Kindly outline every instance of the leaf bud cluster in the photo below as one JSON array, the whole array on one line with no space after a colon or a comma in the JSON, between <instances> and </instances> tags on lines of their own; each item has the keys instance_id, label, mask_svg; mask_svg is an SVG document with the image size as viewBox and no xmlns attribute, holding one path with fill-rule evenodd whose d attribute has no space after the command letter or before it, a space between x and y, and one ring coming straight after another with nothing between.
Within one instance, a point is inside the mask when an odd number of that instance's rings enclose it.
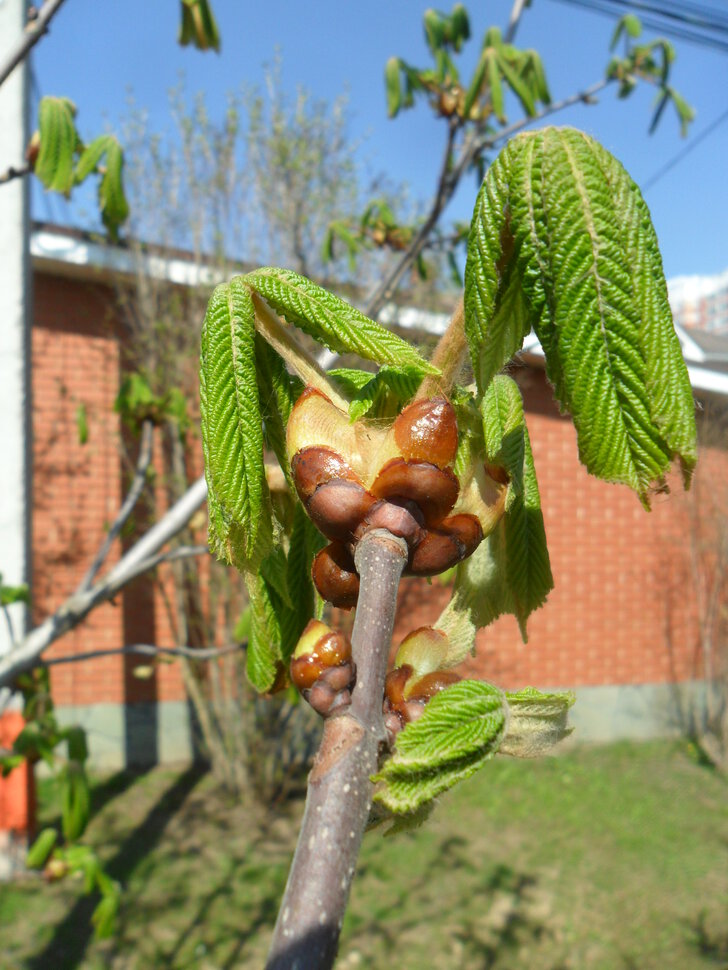
<instances>
[{"instance_id":1,"label":"leaf bud cluster","mask_svg":"<svg viewBox=\"0 0 728 970\"><path fill-rule=\"evenodd\" d=\"M360 421L352 423L322 392L308 387L298 399L287 427L287 445L296 490L310 518L330 543L313 561L313 579L320 594L337 607L349 608L356 605L359 587L353 556L357 542L371 529L385 529L408 542L409 555L405 575L434 576L451 568L473 553L502 512L502 487L483 473L488 484L473 497L472 487L466 493L452 468L458 447L457 417L451 403L441 396L409 403L386 430Z\"/></svg>"},{"instance_id":2,"label":"leaf bud cluster","mask_svg":"<svg viewBox=\"0 0 728 970\"><path fill-rule=\"evenodd\" d=\"M457 682L462 678L452 670L447 669L449 646L448 638L442 631L429 627L421 627L408 634L398 648L393 667L387 674L383 707L385 725L391 745L403 727L421 717L429 700L443 689Z\"/></svg>"},{"instance_id":3,"label":"leaf bud cluster","mask_svg":"<svg viewBox=\"0 0 728 970\"><path fill-rule=\"evenodd\" d=\"M323 718L350 704L352 687L355 681L355 666L351 658L351 644L343 633L333 630L321 621L313 619L309 622L299 639L291 659L290 670L291 679L304 698Z\"/></svg>"}]
</instances>

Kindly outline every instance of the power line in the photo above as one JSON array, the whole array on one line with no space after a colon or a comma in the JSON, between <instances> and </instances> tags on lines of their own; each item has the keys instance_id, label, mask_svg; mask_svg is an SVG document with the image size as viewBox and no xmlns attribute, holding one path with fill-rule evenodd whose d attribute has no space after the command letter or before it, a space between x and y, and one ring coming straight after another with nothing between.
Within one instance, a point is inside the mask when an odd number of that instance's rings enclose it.
<instances>
[{"instance_id":1,"label":"power line","mask_svg":"<svg viewBox=\"0 0 728 970\"><path fill-rule=\"evenodd\" d=\"M685 158L688 154L718 128L724 121L728 120L728 108L720 116L698 135L696 136L686 145L661 168L642 184L642 192L644 193Z\"/></svg>"},{"instance_id":2,"label":"power line","mask_svg":"<svg viewBox=\"0 0 728 970\"><path fill-rule=\"evenodd\" d=\"M724 40L720 34L725 28L721 25L718 33L712 33L706 28L705 32L678 27L659 19L640 15L640 20L645 27L683 41L701 46L713 48L722 53L728 53L728 40ZM600 13L613 19L619 16L618 10L609 5L614 0L558 0L560 2L587 9ZM635 8L635 3L628 3L624 5L631 9ZM712 24L710 30L713 30Z\"/></svg>"},{"instance_id":3,"label":"power line","mask_svg":"<svg viewBox=\"0 0 728 970\"><path fill-rule=\"evenodd\" d=\"M684 24L701 29L728 33L728 18L721 21L713 12L708 16L686 7L681 10L670 9L664 4L657 6L647 0L602 0L607 6L612 5L630 10L639 11L643 10L650 14L654 14Z\"/></svg>"}]
</instances>

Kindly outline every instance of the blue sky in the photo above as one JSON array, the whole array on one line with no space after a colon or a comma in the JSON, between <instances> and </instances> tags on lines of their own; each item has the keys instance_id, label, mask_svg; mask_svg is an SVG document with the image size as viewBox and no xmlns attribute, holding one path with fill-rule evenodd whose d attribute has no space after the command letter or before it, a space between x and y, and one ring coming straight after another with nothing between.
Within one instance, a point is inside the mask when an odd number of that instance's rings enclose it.
<instances>
[{"instance_id":1,"label":"blue sky","mask_svg":"<svg viewBox=\"0 0 728 970\"><path fill-rule=\"evenodd\" d=\"M223 38L221 55L177 47L178 0L105 0L68 0L54 20L50 34L39 43L34 57L35 93L65 95L77 102L79 131L92 135L123 117L130 86L139 105L148 108L153 129L170 129L167 93L184 71L188 92L206 91L209 104L223 112L226 91L262 81L264 65L280 50L284 84L291 91L300 83L317 96L332 98L349 89L352 138L366 137L363 150L373 167L409 184L415 197L430 198L441 157L443 132L423 105L391 122L386 116L382 67L393 53L419 66L428 64L421 19L427 4L421 0L319 0L308 4L271 0L212 0ZM678 57L673 76L674 85L694 106L698 112L686 143L672 114L666 115L655 135L647 135L653 91L645 89L623 104L609 88L596 107L577 106L553 118L553 123L577 125L596 137L621 160L638 184L644 183L728 108L728 55L676 41ZM728 268L728 120L645 193L660 240L667 277L689 273L714 273ZM602 78L614 23L609 18L551 0L535 0L525 13L516 39L519 46L538 48L544 61L555 101ZM466 65L474 63L483 31L492 24L506 25L511 2L492 1L468 4L473 36L463 60ZM476 193L471 179L462 188L445 215L468 220ZM34 193L34 214L37 218L69 220L63 203Z\"/></svg>"}]
</instances>

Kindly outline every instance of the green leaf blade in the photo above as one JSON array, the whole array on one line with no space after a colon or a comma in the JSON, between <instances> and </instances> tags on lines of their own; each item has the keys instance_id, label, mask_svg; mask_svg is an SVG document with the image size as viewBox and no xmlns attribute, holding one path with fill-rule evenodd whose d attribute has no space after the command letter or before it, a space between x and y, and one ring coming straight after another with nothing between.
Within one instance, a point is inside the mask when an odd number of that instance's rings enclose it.
<instances>
[{"instance_id":1,"label":"green leaf blade","mask_svg":"<svg viewBox=\"0 0 728 970\"><path fill-rule=\"evenodd\" d=\"M503 693L492 685L478 681L464 680L441 691L428 702L421 717L406 727L397 738L394 753L373 780L379 785L374 798L395 813L412 812L475 771L495 753L505 733L507 721L507 709Z\"/></svg>"},{"instance_id":2,"label":"green leaf blade","mask_svg":"<svg viewBox=\"0 0 728 970\"><path fill-rule=\"evenodd\" d=\"M40 148L34 172L46 189L68 195L73 185L74 177L74 160L79 140L75 125L76 107L68 98L43 97L39 107L39 122Z\"/></svg>"},{"instance_id":3,"label":"green leaf blade","mask_svg":"<svg viewBox=\"0 0 728 970\"><path fill-rule=\"evenodd\" d=\"M360 312L354 307L305 278L289 270L267 267L247 275L244 279L245 283L260 294L278 313L332 350L339 353L354 353L365 359L381 364L413 367L423 375L438 372L412 346Z\"/></svg>"},{"instance_id":4,"label":"green leaf blade","mask_svg":"<svg viewBox=\"0 0 728 970\"><path fill-rule=\"evenodd\" d=\"M256 371L254 312L250 291L238 277L229 284L217 287L210 301L203 328L200 372L201 388L201 422L210 507L211 541L218 555L242 569L260 561L270 543L272 532L269 495L266 481L263 454L263 430Z\"/></svg>"}]
</instances>

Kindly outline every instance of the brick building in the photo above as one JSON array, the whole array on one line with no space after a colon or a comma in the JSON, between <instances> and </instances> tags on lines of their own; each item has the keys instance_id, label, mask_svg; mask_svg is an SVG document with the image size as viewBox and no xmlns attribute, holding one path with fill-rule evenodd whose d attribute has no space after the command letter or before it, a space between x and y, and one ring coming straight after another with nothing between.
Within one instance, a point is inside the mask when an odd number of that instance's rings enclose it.
<instances>
[{"instance_id":1,"label":"brick building","mask_svg":"<svg viewBox=\"0 0 728 970\"><path fill-rule=\"evenodd\" d=\"M628 488L606 484L589 476L579 463L572 421L560 416L545 378L539 345L531 338L514 373L522 388L541 491L555 586L546 606L531 618L528 644L522 644L515 622L508 616L481 633L479 653L468 667L504 686L575 687L578 695L573 719L581 738L648 737L675 726L675 685L699 691L702 674L694 596L687 578L685 559L691 500L677 486L670 495L656 495L652 513L646 514ZM32 503L33 621L40 622L77 586L117 510L122 496L118 417L112 410L122 374L122 351L112 278L131 271L129 251L109 248L52 227L37 227L32 235L33 325L32 329L33 467ZM62 717L86 725L96 764L180 759L190 755L190 725L184 689L177 665L159 667L154 678L144 681L130 675L139 658L116 655L52 668L54 696ZM97 608L77 629L60 638L47 655L59 656L139 642L172 643L168 619L147 582L133 582L115 601ZM702 350L681 334L696 398L707 406L722 406L728 399L728 364L715 349ZM434 620L447 600L448 590L437 582L405 581L395 635ZM185 257L150 257L149 271L184 285L200 272ZM400 310L391 320L401 331L438 334L445 326L445 316ZM80 408L88 425L88 442L80 444L78 430ZM711 450L705 468L726 458L720 447Z\"/></svg>"}]
</instances>

